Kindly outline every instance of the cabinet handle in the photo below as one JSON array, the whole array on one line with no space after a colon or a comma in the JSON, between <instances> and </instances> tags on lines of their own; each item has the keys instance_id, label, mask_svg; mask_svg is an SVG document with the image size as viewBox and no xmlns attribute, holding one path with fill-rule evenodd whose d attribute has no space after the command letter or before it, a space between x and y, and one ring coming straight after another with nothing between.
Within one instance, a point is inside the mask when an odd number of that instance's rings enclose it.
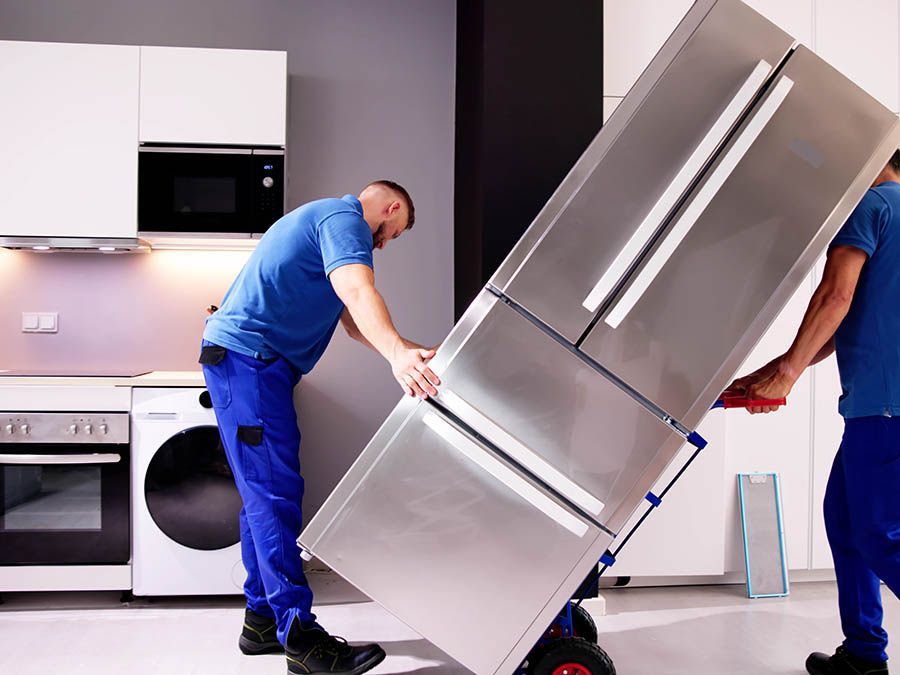
<instances>
[{"instance_id":1,"label":"cabinet handle","mask_svg":"<svg viewBox=\"0 0 900 675\"><path fill-rule=\"evenodd\" d=\"M666 216L729 130L739 118L742 112L751 101L770 73L771 65L761 59L746 80L656 202L622 249L581 304L591 312L595 312L657 230Z\"/></svg>"},{"instance_id":2,"label":"cabinet handle","mask_svg":"<svg viewBox=\"0 0 900 675\"><path fill-rule=\"evenodd\" d=\"M92 453L90 454L0 454L0 465L54 465L99 464L118 463L121 459L121 455L116 453Z\"/></svg>"},{"instance_id":3,"label":"cabinet handle","mask_svg":"<svg viewBox=\"0 0 900 675\"><path fill-rule=\"evenodd\" d=\"M778 81L771 93L701 188L631 285L612 307L605 318L605 322L614 329L620 324L639 300L681 242L687 235L759 135L783 103L795 83L790 78L784 77Z\"/></svg>"}]
</instances>

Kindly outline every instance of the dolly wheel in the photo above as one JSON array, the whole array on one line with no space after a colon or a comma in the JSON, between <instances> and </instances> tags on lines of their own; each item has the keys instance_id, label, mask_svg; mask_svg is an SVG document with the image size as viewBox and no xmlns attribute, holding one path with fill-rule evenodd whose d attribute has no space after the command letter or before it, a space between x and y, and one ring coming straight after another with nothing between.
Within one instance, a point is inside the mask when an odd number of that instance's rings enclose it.
<instances>
[{"instance_id":1,"label":"dolly wheel","mask_svg":"<svg viewBox=\"0 0 900 675\"><path fill-rule=\"evenodd\" d=\"M582 638L590 642L596 642L598 638L598 633L595 622L592 617L582 605L572 604L572 625L574 636ZM545 634L544 638L548 640L554 640L563 637L561 625L557 622L553 623Z\"/></svg>"},{"instance_id":2,"label":"dolly wheel","mask_svg":"<svg viewBox=\"0 0 900 675\"><path fill-rule=\"evenodd\" d=\"M532 672L536 675L617 675L611 658L600 647L582 638L573 638L563 638L547 645L541 652Z\"/></svg>"}]
</instances>

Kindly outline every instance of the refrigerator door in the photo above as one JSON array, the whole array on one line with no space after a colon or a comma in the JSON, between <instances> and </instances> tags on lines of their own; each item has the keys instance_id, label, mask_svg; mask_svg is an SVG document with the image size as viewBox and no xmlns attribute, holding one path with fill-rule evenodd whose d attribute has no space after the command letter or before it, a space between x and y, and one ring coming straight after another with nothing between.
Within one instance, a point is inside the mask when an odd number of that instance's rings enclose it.
<instances>
[{"instance_id":1,"label":"refrigerator door","mask_svg":"<svg viewBox=\"0 0 900 675\"><path fill-rule=\"evenodd\" d=\"M399 405L299 538L300 544L425 637L475 673L513 672L611 541L611 536L572 510L467 433L430 404L406 399Z\"/></svg>"},{"instance_id":2,"label":"refrigerator door","mask_svg":"<svg viewBox=\"0 0 900 675\"><path fill-rule=\"evenodd\" d=\"M442 380L437 401L504 454L582 512L612 532L617 532L653 484L644 476L656 476L670 462L685 441L682 436L626 393L575 351L544 332L510 306L484 291L474 304L485 308L466 334L458 350L448 341L440 351L448 350L445 363L435 364Z\"/></svg>"},{"instance_id":3,"label":"refrigerator door","mask_svg":"<svg viewBox=\"0 0 900 675\"><path fill-rule=\"evenodd\" d=\"M688 13L578 162L490 282L573 343L583 334L605 298L611 294L655 236L673 210L793 44L792 38L738 0L699 0Z\"/></svg>"},{"instance_id":4,"label":"refrigerator door","mask_svg":"<svg viewBox=\"0 0 900 675\"><path fill-rule=\"evenodd\" d=\"M759 103L737 132L621 290L614 296L580 347L638 391L691 429L696 426L809 270L900 142L898 118L807 49L801 46L789 59Z\"/></svg>"}]
</instances>

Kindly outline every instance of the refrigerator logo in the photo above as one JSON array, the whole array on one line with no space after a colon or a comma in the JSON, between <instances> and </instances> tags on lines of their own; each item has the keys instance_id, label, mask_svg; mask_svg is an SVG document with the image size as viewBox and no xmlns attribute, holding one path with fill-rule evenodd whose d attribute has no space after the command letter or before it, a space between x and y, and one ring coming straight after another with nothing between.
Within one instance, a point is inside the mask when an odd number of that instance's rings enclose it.
<instances>
[{"instance_id":1,"label":"refrigerator logo","mask_svg":"<svg viewBox=\"0 0 900 675\"><path fill-rule=\"evenodd\" d=\"M792 152L816 169L820 168L824 162L824 156L821 151L814 147L809 143L801 139L795 139L790 143L789 148Z\"/></svg>"}]
</instances>

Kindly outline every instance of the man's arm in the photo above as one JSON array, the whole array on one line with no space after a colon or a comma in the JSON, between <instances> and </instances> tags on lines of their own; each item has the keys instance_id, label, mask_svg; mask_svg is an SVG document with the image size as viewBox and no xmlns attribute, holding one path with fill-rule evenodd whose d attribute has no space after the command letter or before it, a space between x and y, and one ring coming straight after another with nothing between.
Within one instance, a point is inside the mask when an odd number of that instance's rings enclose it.
<instances>
[{"instance_id":1,"label":"man's arm","mask_svg":"<svg viewBox=\"0 0 900 675\"><path fill-rule=\"evenodd\" d=\"M352 328L348 328L348 322L342 318L342 323L349 334L379 352L390 364L395 378L407 394L424 398L438 394L435 386L440 384L440 380L426 364L434 355L434 351L422 348L402 338L395 328L384 300L374 285L374 274L371 268L363 264L348 264L334 269L329 276L330 282L349 313L348 319L352 322Z\"/></svg>"},{"instance_id":2,"label":"man's arm","mask_svg":"<svg viewBox=\"0 0 900 675\"><path fill-rule=\"evenodd\" d=\"M750 398L763 399L775 399L787 396L797 379L808 366L825 358L834 351L833 336L849 310L861 271L868 258L866 251L850 246L835 246L829 252L822 280L813 295L796 336L788 351L751 375L737 380L732 386L746 390ZM752 413L777 411L778 406L760 406L747 409Z\"/></svg>"}]
</instances>

